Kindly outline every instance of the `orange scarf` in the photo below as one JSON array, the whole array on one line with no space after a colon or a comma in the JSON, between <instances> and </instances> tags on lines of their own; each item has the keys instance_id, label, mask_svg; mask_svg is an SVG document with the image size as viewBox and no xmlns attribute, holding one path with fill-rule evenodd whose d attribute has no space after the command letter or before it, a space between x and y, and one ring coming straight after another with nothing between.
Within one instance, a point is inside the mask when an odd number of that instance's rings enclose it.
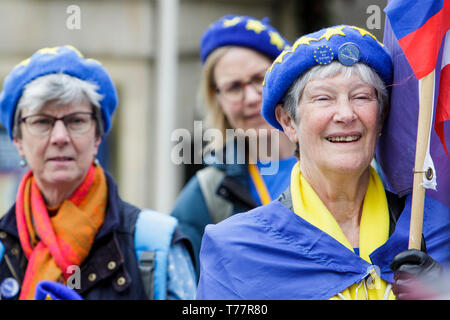
<instances>
[{"instance_id":1,"label":"orange scarf","mask_svg":"<svg viewBox=\"0 0 450 320\"><path fill-rule=\"evenodd\" d=\"M65 283L70 274L67 268L72 265L80 266L89 253L96 235L104 220L107 198L107 188L105 175L101 167L92 165L82 183L69 199L64 201L59 208L56 215L49 217L48 209L40 192L31 171L24 176L20 184L16 201L16 218L20 241L28 262L19 300L34 299L34 294L37 283L42 280L51 280Z\"/></svg>"}]
</instances>

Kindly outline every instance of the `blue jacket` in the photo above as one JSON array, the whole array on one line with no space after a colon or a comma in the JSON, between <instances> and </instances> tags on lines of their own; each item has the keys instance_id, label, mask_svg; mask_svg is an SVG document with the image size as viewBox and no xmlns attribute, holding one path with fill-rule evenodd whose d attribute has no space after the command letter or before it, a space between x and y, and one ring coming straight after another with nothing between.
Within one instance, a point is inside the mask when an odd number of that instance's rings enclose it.
<instances>
[{"instance_id":1,"label":"blue jacket","mask_svg":"<svg viewBox=\"0 0 450 320\"><path fill-rule=\"evenodd\" d=\"M247 164L241 164L244 160L236 141L228 142L222 153L227 157L225 161L220 162L214 155L208 156L205 160L210 166L199 171L188 183L179 195L171 214L178 219L180 230L189 237L193 245L196 262L197 277L200 271L198 257L205 225L219 222L237 213L250 210L260 205L253 199L258 197L255 187L251 186L249 173ZM291 179L286 179L286 175L290 176L290 170L298 160L293 156L276 163L272 162L268 164L258 164L268 175L262 176L271 196L275 198L279 196ZM213 171L222 172L224 176L210 171L213 168L218 169ZM277 170L275 175L268 174L273 170Z\"/></svg>"},{"instance_id":2,"label":"blue jacket","mask_svg":"<svg viewBox=\"0 0 450 320\"><path fill-rule=\"evenodd\" d=\"M141 210L120 199L116 185L111 177L105 172L108 189L108 201L104 223L101 227L95 239L89 255L80 267L81 283L81 288L76 290L84 299L148 299L141 278L135 246L135 226ZM21 247L17 229L14 205L0 221L0 240L4 248L4 253L9 261L9 266L4 256L0 263L0 282L9 277L15 277L22 281L26 270L27 260ZM173 245L179 253L185 253L186 248L191 249L189 241L176 229L172 241ZM167 298L183 298L183 292L175 292L176 285L171 285L170 273L169 273ZM195 283L193 269L187 274L185 279ZM192 269L191 262L188 255L183 267ZM187 297L192 298L193 289Z\"/></svg>"},{"instance_id":3,"label":"blue jacket","mask_svg":"<svg viewBox=\"0 0 450 320\"><path fill-rule=\"evenodd\" d=\"M206 225L213 223L212 219L203 195L197 174L190 179L179 195L172 211L170 214L178 219L180 231L188 237L192 244L194 253L197 276L199 275L199 255L202 238ZM249 178L248 168L246 164L240 164L236 161L228 164L220 164L215 161L214 157L208 159L211 165L224 172L225 176L217 188L216 192L217 196L222 198L233 205L231 215L241 212L247 211L256 207L257 205L250 193Z\"/></svg>"},{"instance_id":4,"label":"blue jacket","mask_svg":"<svg viewBox=\"0 0 450 320\"><path fill-rule=\"evenodd\" d=\"M333 238L292 212L290 196L283 195L280 199L245 213L238 214L216 225L207 226L203 240L200 256L201 272L197 294L197 299L251 299L329 299L353 284L367 277L372 266ZM379 268L382 278L388 282L393 282L393 273L390 269L390 263L396 254L408 248L409 228L411 204L410 199L401 199L387 192L390 215L390 238L370 255L373 264ZM450 262L450 245L448 240L450 235L450 216L442 217L432 216L439 203L430 198L425 200L424 236L429 254L440 263Z\"/></svg>"}]
</instances>

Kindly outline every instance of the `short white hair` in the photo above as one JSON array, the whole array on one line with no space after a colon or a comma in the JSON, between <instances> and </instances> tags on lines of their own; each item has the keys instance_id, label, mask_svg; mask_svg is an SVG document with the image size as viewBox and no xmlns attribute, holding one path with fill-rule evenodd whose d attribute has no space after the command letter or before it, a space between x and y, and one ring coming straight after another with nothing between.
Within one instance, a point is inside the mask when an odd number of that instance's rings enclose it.
<instances>
[{"instance_id":1,"label":"short white hair","mask_svg":"<svg viewBox=\"0 0 450 320\"><path fill-rule=\"evenodd\" d=\"M334 61L327 65L316 65L300 76L295 80L286 93L283 107L295 122L298 123L298 106L305 87L307 83L313 80L319 79L331 78L341 74L346 79L350 79L353 75L357 75L364 82L374 87L376 93L378 108L378 118L380 122L388 108L388 90L378 74L370 67L363 63L357 63L351 66L346 66L336 61Z\"/></svg>"},{"instance_id":2,"label":"short white hair","mask_svg":"<svg viewBox=\"0 0 450 320\"><path fill-rule=\"evenodd\" d=\"M46 105L49 101L56 101L56 105L60 105L74 103L80 103L87 100L93 107L97 123L97 136L102 136L104 131L103 128L103 123L101 115L101 107L100 102L103 96L97 92L98 88L97 85L63 73L49 74L39 77L25 85L21 96L17 104L17 108L15 114L13 130L13 137L20 137L19 125L21 110L26 108L33 112L37 112Z\"/></svg>"}]
</instances>

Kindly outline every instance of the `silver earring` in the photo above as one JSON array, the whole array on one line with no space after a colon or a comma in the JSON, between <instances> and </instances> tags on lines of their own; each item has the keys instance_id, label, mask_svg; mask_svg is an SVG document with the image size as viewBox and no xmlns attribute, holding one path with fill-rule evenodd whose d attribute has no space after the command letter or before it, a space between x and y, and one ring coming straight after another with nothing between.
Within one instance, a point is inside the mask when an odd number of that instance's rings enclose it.
<instances>
[{"instance_id":1,"label":"silver earring","mask_svg":"<svg viewBox=\"0 0 450 320\"><path fill-rule=\"evenodd\" d=\"M27 165L27 162L25 158L23 158L19 161L19 165L23 168L27 167L28 163Z\"/></svg>"},{"instance_id":2,"label":"silver earring","mask_svg":"<svg viewBox=\"0 0 450 320\"><path fill-rule=\"evenodd\" d=\"M99 161L96 157L94 160L94 163L96 166L99 165Z\"/></svg>"}]
</instances>

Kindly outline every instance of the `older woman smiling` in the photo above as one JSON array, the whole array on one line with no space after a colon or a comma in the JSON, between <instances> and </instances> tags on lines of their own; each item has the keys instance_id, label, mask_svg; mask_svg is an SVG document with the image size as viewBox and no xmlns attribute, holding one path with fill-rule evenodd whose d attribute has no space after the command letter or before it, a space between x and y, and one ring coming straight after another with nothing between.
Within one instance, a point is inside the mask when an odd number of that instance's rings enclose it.
<instances>
[{"instance_id":1,"label":"older woman smiling","mask_svg":"<svg viewBox=\"0 0 450 320\"><path fill-rule=\"evenodd\" d=\"M372 34L361 28L343 25L324 29L298 39L292 48L280 54L266 73L263 95L262 114L271 125L285 132L291 141L298 145L299 160L292 170L289 187L278 200L243 214L236 215L215 226L207 226L200 255L201 273L197 295L199 299L393 299L396 285L390 265L395 255L407 249L410 212L400 198L384 189L382 181L371 165L377 140L387 111L388 87L392 81L392 63L388 53ZM404 251L400 264L437 265L430 256L415 252ZM424 237L428 240L442 235L431 234Z\"/></svg>"}]
</instances>

